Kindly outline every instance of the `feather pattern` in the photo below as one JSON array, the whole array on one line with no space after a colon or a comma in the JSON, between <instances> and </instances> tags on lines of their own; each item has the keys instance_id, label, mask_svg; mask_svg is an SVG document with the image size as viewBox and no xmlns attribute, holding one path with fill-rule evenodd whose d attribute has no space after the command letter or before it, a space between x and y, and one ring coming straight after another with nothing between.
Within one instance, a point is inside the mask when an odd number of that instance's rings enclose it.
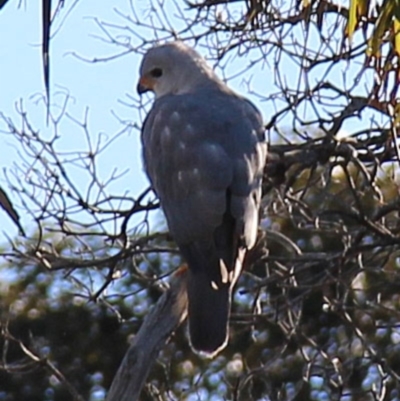
<instances>
[{"instance_id":1,"label":"feather pattern","mask_svg":"<svg viewBox=\"0 0 400 401\"><path fill-rule=\"evenodd\" d=\"M255 244L259 219L262 175L266 156L266 147L261 116L257 109L248 101L232 92L222 82L215 85L200 85L188 93L166 94L156 99L145 121L142 132L143 154L145 168L165 214L170 231L189 267L188 291L189 303L189 330L191 345L198 352L211 358L226 345L228 340L228 326L232 291L240 273L245 252Z\"/></svg>"}]
</instances>

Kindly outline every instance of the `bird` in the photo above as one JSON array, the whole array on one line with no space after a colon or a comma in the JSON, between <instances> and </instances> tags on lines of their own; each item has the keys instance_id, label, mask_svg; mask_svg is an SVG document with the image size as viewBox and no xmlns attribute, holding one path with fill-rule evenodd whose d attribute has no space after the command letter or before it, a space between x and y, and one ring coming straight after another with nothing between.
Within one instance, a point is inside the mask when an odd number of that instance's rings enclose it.
<instances>
[{"instance_id":1,"label":"bird","mask_svg":"<svg viewBox=\"0 0 400 401\"><path fill-rule=\"evenodd\" d=\"M189 342L195 353L211 359L226 347L229 337L229 321L233 289L240 275L246 253L255 245L258 229L261 199L261 185L267 150L261 113L249 100L230 89L198 52L180 40L155 45L146 52L140 65L137 92L141 95L149 90L155 95L153 104L143 123L141 134L144 169L165 215L169 231L188 266L188 275L187 279Z\"/></svg>"}]
</instances>

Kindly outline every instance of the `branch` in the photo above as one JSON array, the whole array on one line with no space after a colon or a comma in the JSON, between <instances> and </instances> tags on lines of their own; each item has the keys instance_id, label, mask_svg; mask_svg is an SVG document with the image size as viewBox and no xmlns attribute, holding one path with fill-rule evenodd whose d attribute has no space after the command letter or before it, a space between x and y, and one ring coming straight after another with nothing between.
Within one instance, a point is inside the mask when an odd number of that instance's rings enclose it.
<instances>
[{"instance_id":1,"label":"branch","mask_svg":"<svg viewBox=\"0 0 400 401\"><path fill-rule=\"evenodd\" d=\"M0 207L5 210L5 211L15 224L18 228L20 232L25 237L25 233L20 223L20 218L9 198L4 190L0 187Z\"/></svg>"},{"instance_id":2,"label":"branch","mask_svg":"<svg viewBox=\"0 0 400 401\"><path fill-rule=\"evenodd\" d=\"M34 349L36 347L30 347L26 345L20 340L13 336L8 330L8 322L6 323L0 324L1 333L6 341L3 344L3 360L0 364L0 372L3 371L10 373L14 373L21 374L33 371L40 367L44 367L63 384L71 395L73 401L84 401L84 399L72 384L49 358L42 356L38 351ZM6 362L6 356L8 349L8 340L18 344L20 348L29 359L29 361L16 362L11 364Z\"/></svg>"},{"instance_id":3,"label":"branch","mask_svg":"<svg viewBox=\"0 0 400 401\"><path fill-rule=\"evenodd\" d=\"M143 323L138 333L135 337L122 362L114 379L107 397L106 401L133 401L138 400L143 386L150 371L160 351L171 335L185 319L187 314L186 273L180 270L173 278L170 289L163 294Z\"/></svg>"}]
</instances>

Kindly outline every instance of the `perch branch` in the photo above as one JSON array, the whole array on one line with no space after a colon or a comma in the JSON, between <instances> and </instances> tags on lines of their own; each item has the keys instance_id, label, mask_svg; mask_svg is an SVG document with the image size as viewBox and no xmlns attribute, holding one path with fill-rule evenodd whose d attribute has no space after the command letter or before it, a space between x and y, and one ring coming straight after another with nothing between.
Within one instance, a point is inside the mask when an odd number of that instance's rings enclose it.
<instances>
[{"instance_id":1,"label":"perch branch","mask_svg":"<svg viewBox=\"0 0 400 401\"><path fill-rule=\"evenodd\" d=\"M144 321L139 331L133 340L122 362L114 379L107 397L106 401L133 401L138 400L142 389L150 370L154 363L160 351L168 340L173 332L184 320L187 314L186 273L180 270L174 277L169 288L161 297L150 313Z\"/></svg>"}]
</instances>

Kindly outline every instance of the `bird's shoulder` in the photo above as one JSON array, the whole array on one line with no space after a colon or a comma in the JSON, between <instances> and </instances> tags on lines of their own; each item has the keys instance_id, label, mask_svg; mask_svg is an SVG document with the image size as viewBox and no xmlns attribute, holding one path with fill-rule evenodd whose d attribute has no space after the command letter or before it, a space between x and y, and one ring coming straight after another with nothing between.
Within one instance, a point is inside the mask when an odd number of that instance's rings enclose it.
<instances>
[{"instance_id":1,"label":"bird's shoulder","mask_svg":"<svg viewBox=\"0 0 400 401\"><path fill-rule=\"evenodd\" d=\"M182 123L189 124L206 129L213 128L217 126L228 126L228 125L244 127L246 124L250 128L258 131L262 130L263 123L261 114L254 104L247 99L231 91L219 90L211 90L197 91L193 93L188 93L176 95L172 94L163 96L155 101L144 123L144 128L161 129L167 124L173 124L179 119Z\"/></svg>"}]
</instances>

